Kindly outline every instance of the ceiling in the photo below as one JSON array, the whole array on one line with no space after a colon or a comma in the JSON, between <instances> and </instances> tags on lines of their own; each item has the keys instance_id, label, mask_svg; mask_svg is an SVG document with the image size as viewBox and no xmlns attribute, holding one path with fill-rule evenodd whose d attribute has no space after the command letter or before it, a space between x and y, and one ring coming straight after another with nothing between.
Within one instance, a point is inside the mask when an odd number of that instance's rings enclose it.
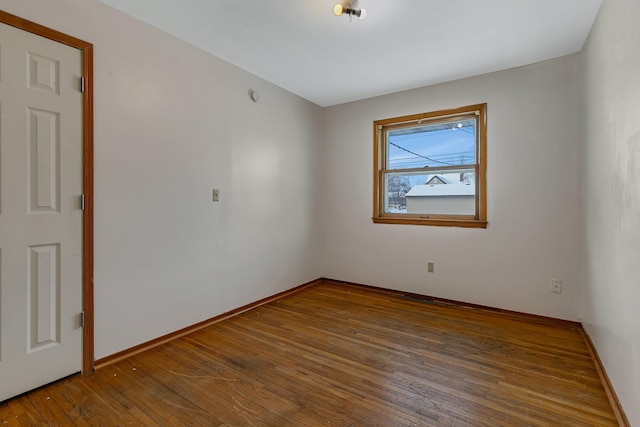
<instances>
[{"instance_id":1,"label":"ceiling","mask_svg":"<svg viewBox=\"0 0 640 427\"><path fill-rule=\"evenodd\" d=\"M175 36L320 106L328 106L529 64L566 55L580 51L593 24L602 0L360 0L360 7L367 9L367 19L350 21L347 15L336 17L332 12L336 0L99 0Z\"/></svg>"}]
</instances>

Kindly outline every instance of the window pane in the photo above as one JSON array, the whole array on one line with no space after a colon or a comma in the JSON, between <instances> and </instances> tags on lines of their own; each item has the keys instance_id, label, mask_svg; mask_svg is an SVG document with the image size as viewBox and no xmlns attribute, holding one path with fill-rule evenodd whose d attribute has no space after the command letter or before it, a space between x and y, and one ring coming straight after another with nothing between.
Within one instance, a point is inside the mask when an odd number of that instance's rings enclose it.
<instances>
[{"instance_id":1,"label":"window pane","mask_svg":"<svg viewBox=\"0 0 640 427\"><path fill-rule=\"evenodd\" d=\"M396 172L385 174L385 213L400 213L430 215L475 215L476 179L475 168L462 168L458 170L449 170L427 174L421 172L405 173Z\"/></svg>"},{"instance_id":2,"label":"window pane","mask_svg":"<svg viewBox=\"0 0 640 427\"><path fill-rule=\"evenodd\" d=\"M465 117L437 123L420 125L387 131L386 139L387 143L387 169L402 169L447 166L468 165L476 163L476 118Z\"/></svg>"}]
</instances>

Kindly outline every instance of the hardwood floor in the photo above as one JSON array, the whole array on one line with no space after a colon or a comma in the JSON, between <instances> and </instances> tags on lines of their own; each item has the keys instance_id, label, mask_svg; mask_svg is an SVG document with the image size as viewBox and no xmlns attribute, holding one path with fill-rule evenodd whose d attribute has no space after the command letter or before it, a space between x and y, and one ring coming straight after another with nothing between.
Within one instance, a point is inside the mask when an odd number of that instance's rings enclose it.
<instances>
[{"instance_id":1,"label":"hardwood floor","mask_svg":"<svg viewBox=\"0 0 640 427\"><path fill-rule=\"evenodd\" d=\"M611 426L617 423L578 326L551 325L508 314L409 299L400 296L332 283L321 283L214 325L203 330L83 376L74 376L0 404L0 426L65 425L259 426Z\"/></svg>"}]
</instances>

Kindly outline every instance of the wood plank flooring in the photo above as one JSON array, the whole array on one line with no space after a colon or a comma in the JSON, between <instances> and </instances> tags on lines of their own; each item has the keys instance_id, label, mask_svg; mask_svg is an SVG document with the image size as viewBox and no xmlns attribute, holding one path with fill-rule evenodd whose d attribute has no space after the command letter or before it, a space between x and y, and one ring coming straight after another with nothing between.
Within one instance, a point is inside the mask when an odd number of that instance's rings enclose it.
<instances>
[{"instance_id":1,"label":"wood plank flooring","mask_svg":"<svg viewBox=\"0 0 640 427\"><path fill-rule=\"evenodd\" d=\"M0 404L0 426L58 425L63 426L118 426L130 425L169 426L594 426L617 426L613 413L578 327L548 325L510 315L437 303L426 303L366 289L324 282L252 310L165 345L108 366L92 374L71 377Z\"/></svg>"}]
</instances>

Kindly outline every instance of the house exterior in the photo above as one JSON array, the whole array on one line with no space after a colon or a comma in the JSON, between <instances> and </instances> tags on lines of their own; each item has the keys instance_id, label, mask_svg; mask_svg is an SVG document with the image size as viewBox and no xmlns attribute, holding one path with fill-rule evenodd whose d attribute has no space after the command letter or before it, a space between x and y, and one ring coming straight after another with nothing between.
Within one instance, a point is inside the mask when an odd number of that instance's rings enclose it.
<instances>
[{"instance_id":1,"label":"house exterior","mask_svg":"<svg viewBox=\"0 0 640 427\"><path fill-rule=\"evenodd\" d=\"M406 196L407 213L471 215L475 214L475 186L470 178L462 174L431 175L424 184L413 186Z\"/></svg>"}]
</instances>

